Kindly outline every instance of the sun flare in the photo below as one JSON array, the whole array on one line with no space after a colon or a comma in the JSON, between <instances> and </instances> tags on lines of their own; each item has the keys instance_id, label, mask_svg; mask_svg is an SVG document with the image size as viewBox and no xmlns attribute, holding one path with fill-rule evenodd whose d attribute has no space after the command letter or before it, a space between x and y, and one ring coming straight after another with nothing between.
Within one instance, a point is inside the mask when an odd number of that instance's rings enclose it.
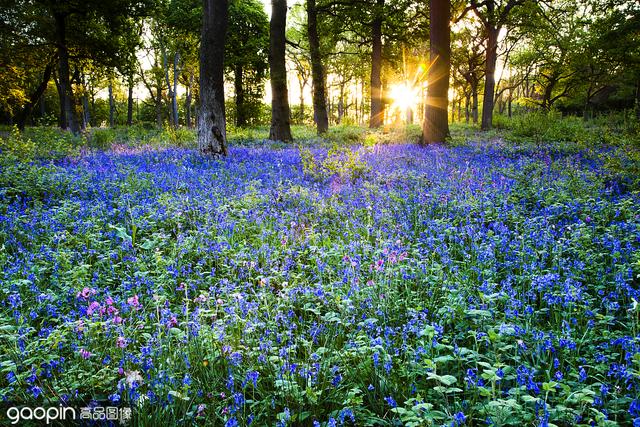
<instances>
[{"instance_id":1,"label":"sun flare","mask_svg":"<svg viewBox=\"0 0 640 427\"><path fill-rule=\"evenodd\" d=\"M418 88L411 86L406 83L399 83L391 86L390 90L389 95L393 102L393 106L403 111L409 108L415 108L419 101L419 93Z\"/></svg>"}]
</instances>

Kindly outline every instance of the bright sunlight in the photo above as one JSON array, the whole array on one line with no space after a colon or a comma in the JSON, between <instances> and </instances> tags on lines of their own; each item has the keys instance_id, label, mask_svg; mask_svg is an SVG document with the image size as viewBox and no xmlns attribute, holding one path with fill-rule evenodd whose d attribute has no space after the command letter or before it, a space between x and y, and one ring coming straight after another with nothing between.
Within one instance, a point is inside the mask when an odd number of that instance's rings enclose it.
<instances>
[{"instance_id":1,"label":"bright sunlight","mask_svg":"<svg viewBox=\"0 0 640 427\"><path fill-rule=\"evenodd\" d=\"M392 106L402 111L404 111L411 107L414 110L419 101L419 88L412 86L405 82L392 85L389 92L390 97L393 101Z\"/></svg>"}]
</instances>

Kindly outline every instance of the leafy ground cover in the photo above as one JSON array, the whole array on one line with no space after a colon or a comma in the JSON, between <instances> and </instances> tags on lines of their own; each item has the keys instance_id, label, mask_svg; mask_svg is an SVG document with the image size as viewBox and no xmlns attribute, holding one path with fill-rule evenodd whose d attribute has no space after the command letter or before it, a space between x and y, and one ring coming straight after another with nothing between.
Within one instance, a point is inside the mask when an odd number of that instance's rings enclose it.
<instances>
[{"instance_id":1,"label":"leafy ground cover","mask_svg":"<svg viewBox=\"0 0 640 427\"><path fill-rule=\"evenodd\" d=\"M92 399L133 407L137 424L290 425L640 425L640 201L633 150L560 148L537 143L512 146L500 142L423 148L411 144L299 149L235 147L226 160L210 160L188 149L119 148L115 151L89 153L48 163L3 162L0 172L0 395L7 401L46 404Z\"/></svg>"}]
</instances>

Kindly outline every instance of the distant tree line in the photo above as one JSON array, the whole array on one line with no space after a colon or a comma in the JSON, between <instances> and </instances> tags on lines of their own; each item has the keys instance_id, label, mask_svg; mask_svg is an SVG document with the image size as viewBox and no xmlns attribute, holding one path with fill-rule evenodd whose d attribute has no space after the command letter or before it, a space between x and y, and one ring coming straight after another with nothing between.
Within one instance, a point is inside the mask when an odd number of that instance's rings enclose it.
<instances>
[{"instance_id":1,"label":"distant tree line","mask_svg":"<svg viewBox=\"0 0 640 427\"><path fill-rule=\"evenodd\" d=\"M430 0L306 0L291 5L284 0L273 0L270 21L259 0L68 0L4 0L0 20L0 119L21 128L29 124L50 123L53 116L61 128L76 132L90 126L128 124L141 121L158 126L198 126L202 133L218 129L224 142L228 114L235 127L271 121L271 139L292 140L290 123L314 123L321 135L333 124L360 123L377 129L396 115L390 93L394 84L403 83L417 94L404 120L422 122L424 142L445 140L450 115L490 130L495 113L511 114L536 110L557 110L589 118L601 111L633 109L640 115L640 3L628 0ZM268 79L272 96L271 112L262 104ZM295 76L298 99L292 99L291 76ZM310 93L310 106L304 103Z\"/></svg>"}]
</instances>

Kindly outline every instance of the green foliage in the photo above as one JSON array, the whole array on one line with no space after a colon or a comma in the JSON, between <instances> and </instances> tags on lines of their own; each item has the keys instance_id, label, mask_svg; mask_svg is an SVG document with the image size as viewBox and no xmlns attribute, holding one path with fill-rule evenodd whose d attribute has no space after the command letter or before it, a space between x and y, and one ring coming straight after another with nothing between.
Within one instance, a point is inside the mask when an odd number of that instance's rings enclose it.
<instances>
[{"instance_id":1,"label":"green foliage","mask_svg":"<svg viewBox=\"0 0 640 427\"><path fill-rule=\"evenodd\" d=\"M10 158L18 161L27 162L38 159L53 159L60 158L77 154L78 148L84 144L83 137L75 136L70 133L53 128L31 128L25 133L20 132L14 127L6 138L0 138L0 147L1 157Z\"/></svg>"},{"instance_id":2,"label":"green foliage","mask_svg":"<svg viewBox=\"0 0 640 427\"><path fill-rule=\"evenodd\" d=\"M587 129L583 120L576 117L569 117L563 118L556 113L533 112L528 114L519 115L512 119L508 125L511 131L510 136L513 140L518 141L528 140L536 143L549 142L572 142L583 144L588 141L591 136L589 129Z\"/></svg>"},{"instance_id":3,"label":"green foliage","mask_svg":"<svg viewBox=\"0 0 640 427\"><path fill-rule=\"evenodd\" d=\"M607 180L610 184L614 184L623 191L640 191L640 146L625 146L615 148L613 152L609 153L605 156L604 167L605 175Z\"/></svg>"},{"instance_id":4,"label":"green foliage","mask_svg":"<svg viewBox=\"0 0 640 427\"><path fill-rule=\"evenodd\" d=\"M640 122L628 113L608 114L593 120L586 121L581 118L573 116L563 116L557 112L543 112L537 111L518 115L510 119L505 116L498 115L494 116L494 126L499 131L485 134L483 138L492 137L500 137L511 143L529 143L535 145L551 145L570 150L586 149L607 146L640 146Z\"/></svg>"},{"instance_id":5,"label":"green foliage","mask_svg":"<svg viewBox=\"0 0 640 427\"><path fill-rule=\"evenodd\" d=\"M83 180L75 180L70 176L64 173L64 169L50 164L41 165L16 162L12 159L4 157L0 159L0 197L8 202L17 201L33 206L41 203L60 200L80 192L84 188Z\"/></svg>"},{"instance_id":6,"label":"green foliage","mask_svg":"<svg viewBox=\"0 0 640 427\"><path fill-rule=\"evenodd\" d=\"M88 136L88 147L92 149L101 150L108 150L119 146L129 148L142 147L147 146L151 148L167 148L172 147L195 148L196 144L196 134L195 130L182 127L177 129L170 127L163 129L147 129L137 126L130 126L128 127L104 128L91 129Z\"/></svg>"},{"instance_id":7,"label":"green foliage","mask_svg":"<svg viewBox=\"0 0 640 427\"><path fill-rule=\"evenodd\" d=\"M299 147L300 155L304 174L314 179L324 181L336 176L341 181L349 181L353 182L365 177L372 169L363 158L359 150L353 149L346 146L341 146L334 144L323 159L319 159L313 151L307 148Z\"/></svg>"}]
</instances>

